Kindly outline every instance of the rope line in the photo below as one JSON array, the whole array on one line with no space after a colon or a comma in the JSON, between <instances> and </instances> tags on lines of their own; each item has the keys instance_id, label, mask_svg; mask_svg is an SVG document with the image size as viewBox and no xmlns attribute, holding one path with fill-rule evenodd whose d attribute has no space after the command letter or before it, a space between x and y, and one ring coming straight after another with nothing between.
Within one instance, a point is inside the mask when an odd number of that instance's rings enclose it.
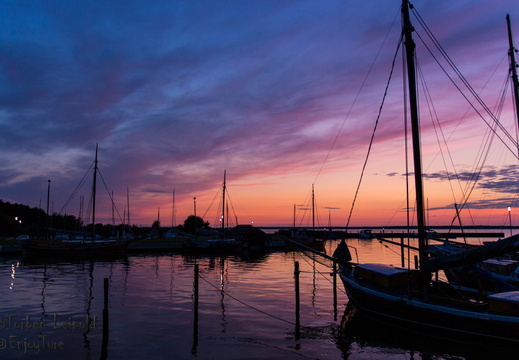
<instances>
[{"instance_id":1,"label":"rope line","mask_svg":"<svg viewBox=\"0 0 519 360\"><path fill-rule=\"evenodd\" d=\"M388 92L389 87L393 74L395 67L396 58L399 51L400 46L402 42L402 35L398 43L393 59L390 73L388 78L383 96L373 130L367 152L363 165L360 176L350 210L347 222L346 227L348 227L351 220L352 215L359 192L360 188L367 165L371 151L374 142L375 134L377 129Z\"/></svg>"},{"instance_id":2,"label":"rope line","mask_svg":"<svg viewBox=\"0 0 519 360\"><path fill-rule=\"evenodd\" d=\"M199 274L199 277L212 287L221 292L222 292L229 297L243 305L263 314L271 317L289 324L294 325L296 324L292 322L279 317L275 315L270 314L264 311L246 303L229 294L229 293L224 290L221 289L216 286Z\"/></svg>"},{"instance_id":3,"label":"rope line","mask_svg":"<svg viewBox=\"0 0 519 360\"><path fill-rule=\"evenodd\" d=\"M199 278L200 278L209 285L213 288L229 297L230 298L247 307L258 312L270 317L291 325L296 326L296 323L282 318L278 316L269 313L249 304L248 304L225 291L212 283L202 275L198 274ZM301 326L301 329L304 329L308 331L322 332L322 329L316 329L309 327ZM316 271L320 274L329 281L324 275L324 274L319 271ZM344 293L346 291L342 290Z\"/></svg>"},{"instance_id":4,"label":"rope line","mask_svg":"<svg viewBox=\"0 0 519 360\"><path fill-rule=\"evenodd\" d=\"M317 260L313 257L310 256L307 252L303 250L304 251L299 251L296 253L300 254L300 258L306 262L309 266L313 266L312 265L308 260L303 257L303 255L311 259L324 266L330 266L327 264L325 264ZM323 278L331 284L333 285L333 283L325 274L320 271L316 269L316 272L320 274ZM339 287L338 288L343 294L347 294L345 290ZM301 271L299 272L303 272L305 271Z\"/></svg>"}]
</instances>

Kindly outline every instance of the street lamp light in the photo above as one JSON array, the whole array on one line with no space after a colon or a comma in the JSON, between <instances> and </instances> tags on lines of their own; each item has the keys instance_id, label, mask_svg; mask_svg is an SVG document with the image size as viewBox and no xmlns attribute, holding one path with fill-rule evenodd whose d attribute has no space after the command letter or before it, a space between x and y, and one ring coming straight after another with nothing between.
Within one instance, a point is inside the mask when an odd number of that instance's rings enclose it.
<instances>
[{"instance_id":1,"label":"street lamp light","mask_svg":"<svg viewBox=\"0 0 519 360\"><path fill-rule=\"evenodd\" d=\"M511 208L509 205L508 210L509 219L510 231L510 236L512 236L512 225L511 212Z\"/></svg>"}]
</instances>

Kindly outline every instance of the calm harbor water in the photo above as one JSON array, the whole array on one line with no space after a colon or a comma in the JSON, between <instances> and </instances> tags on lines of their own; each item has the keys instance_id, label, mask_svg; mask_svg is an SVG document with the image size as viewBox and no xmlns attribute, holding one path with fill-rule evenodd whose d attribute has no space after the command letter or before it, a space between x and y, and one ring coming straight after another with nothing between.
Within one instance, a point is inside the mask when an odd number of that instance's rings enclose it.
<instances>
[{"instance_id":1,"label":"calm harbor water","mask_svg":"<svg viewBox=\"0 0 519 360\"><path fill-rule=\"evenodd\" d=\"M342 284L338 283L338 306L335 312L330 262L298 252L279 251L262 254L245 254L221 256L189 256L173 253L130 254L124 257L81 260L25 258L19 255L0 256L0 357L4 359L53 358L98 359L105 355L107 359L453 359L489 358L483 350L462 345L458 346L433 339L421 339L403 329L396 331L350 314ZM351 238L347 243L356 249L360 261L381 262L400 265L400 253L375 241L361 241ZM300 329L296 328L294 265L297 260L300 267ZM108 280L108 336L103 336L104 278ZM200 266L198 314L194 310L194 264ZM326 252L331 255L337 242L327 240ZM103 354L103 340L106 344Z\"/></svg>"}]
</instances>

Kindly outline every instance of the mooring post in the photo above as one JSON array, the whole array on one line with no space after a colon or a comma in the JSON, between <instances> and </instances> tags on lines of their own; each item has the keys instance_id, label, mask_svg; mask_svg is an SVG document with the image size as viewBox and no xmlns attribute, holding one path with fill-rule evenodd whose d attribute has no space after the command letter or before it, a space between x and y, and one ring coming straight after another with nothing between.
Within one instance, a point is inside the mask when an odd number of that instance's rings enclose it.
<instances>
[{"instance_id":1,"label":"mooring post","mask_svg":"<svg viewBox=\"0 0 519 360\"><path fill-rule=\"evenodd\" d=\"M401 237L401 267L404 268L405 268L405 256L404 237Z\"/></svg>"},{"instance_id":2,"label":"mooring post","mask_svg":"<svg viewBox=\"0 0 519 360\"><path fill-rule=\"evenodd\" d=\"M198 313L199 291L199 265L195 263L194 270L194 307L193 309L194 313L193 328L193 339L192 354L196 355L197 351L198 333Z\"/></svg>"},{"instance_id":3,"label":"mooring post","mask_svg":"<svg viewBox=\"0 0 519 360\"><path fill-rule=\"evenodd\" d=\"M109 330L108 304L109 282L109 278L104 278L104 297L103 320L103 333L102 340L101 359L103 360L107 359L107 350Z\"/></svg>"},{"instance_id":4,"label":"mooring post","mask_svg":"<svg viewBox=\"0 0 519 360\"><path fill-rule=\"evenodd\" d=\"M296 339L299 340L300 336L300 297L299 276L300 272L299 267L299 262L295 261L294 275L295 281L295 295L296 317Z\"/></svg>"},{"instance_id":5,"label":"mooring post","mask_svg":"<svg viewBox=\"0 0 519 360\"><path fill-rule=\"evenodd\" d=\"M338 312L337 295L337 262L335 261L333 261L333 289L334 309L334 321L337 321Z\"/></svg>"}]
</instances>

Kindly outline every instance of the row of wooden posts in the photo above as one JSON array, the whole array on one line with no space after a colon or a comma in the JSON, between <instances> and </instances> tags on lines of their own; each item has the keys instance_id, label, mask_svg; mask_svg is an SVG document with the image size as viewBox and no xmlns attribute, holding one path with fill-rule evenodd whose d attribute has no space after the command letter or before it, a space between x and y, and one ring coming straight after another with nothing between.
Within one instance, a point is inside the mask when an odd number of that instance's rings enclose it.
<instances>
[{"instance_id":1,"label":"row of wooden posts","mask_svg":"<svg viewBox=\"0 0 519 360\"><path fill-rule=\"evenodd\" d=\"M195 263L194 270L194 304L193 308L194 314L193 325L193 338L194 340L192 349L192 353L196 354L198 338L198 319L199 297L199 265ZM300 269L299 262L295 260L294 265L295 297L295 334L296 340L300 340L300 279L299 281ZM335 322L338 314L337 307L337 264L335 260L333 262L333 270L332 274L333 280L333 295L334 317Z\"/></svg>"},{"instance_id":2,"label":"row of wooden posts","mask_svg":"<svg viewBox=\"0 0 519 360\"><path fill-rule=\"evenodd\" d=\"M104 277L104 297L103 320L103 330L102 343L101 360L106 360L108 356L107 347L108 349L109 326L109 306L108 302L109 288L109 279ZM194 270L194 304L193 311L194 315L193 324L193 340L192 353L196 355L198 340L198 320L199 298L199 265L195 263ZM294 265L295 297L295 332L296 340L300 340L300 279L299 281L300 269L299 262L295 260ZM334 320L337 320L337 263L333 258L309 248L308 249L333 261L333 270L332 274L333 280L333 294Z\"/></svg>"}]
</instances>

